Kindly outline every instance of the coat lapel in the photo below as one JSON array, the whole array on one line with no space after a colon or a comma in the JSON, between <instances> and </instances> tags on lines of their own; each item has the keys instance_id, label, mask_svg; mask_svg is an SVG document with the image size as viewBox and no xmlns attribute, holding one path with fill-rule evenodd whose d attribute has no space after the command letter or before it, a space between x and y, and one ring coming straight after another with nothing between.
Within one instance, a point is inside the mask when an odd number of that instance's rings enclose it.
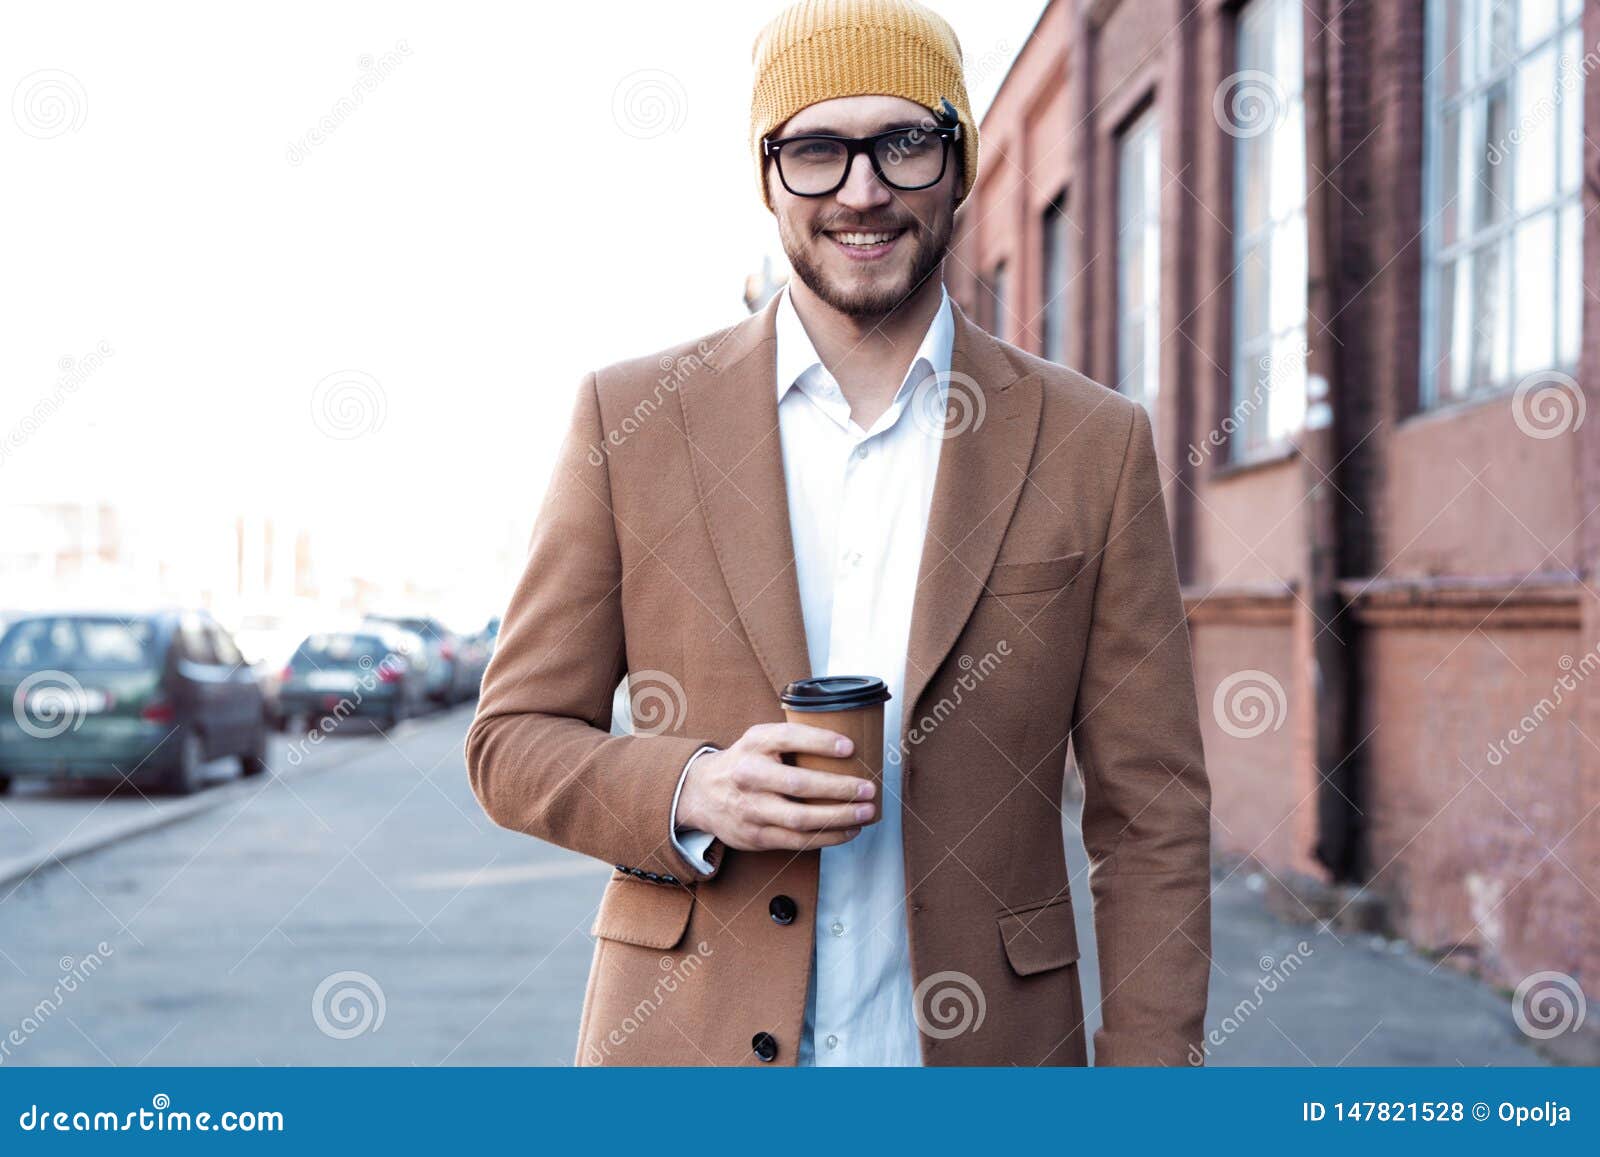
<instances>
[{"instance_id":1,"label":"coat lapel","mask_svg":"<svg viewBox=\"0 0 1600 1157\"><path fill-rule=\"evenodd\" d=\"M698 494L717 561L752 649L777 695L789 681L811 675L796 572L779 433L776 393L775 324L777 297L766 308L731 329L703 359L710 373L692 376L678 391Z\"/></svg>"},{"instance_id":2,"label":"coat lapel","mask_svg":"<svg viewBox=\"0 0 1600 1157\"><path fill-rule=\"evenodd\" d=\"M956 327L947 410L946 439L941 449L910 626L901 743L915 721L917 700L963 630L984 588L1024 486L1039 424L1042 391L1036 377L1019 373L1000 343L972 322L953 304Z\"/></svg>"}]
</instances>

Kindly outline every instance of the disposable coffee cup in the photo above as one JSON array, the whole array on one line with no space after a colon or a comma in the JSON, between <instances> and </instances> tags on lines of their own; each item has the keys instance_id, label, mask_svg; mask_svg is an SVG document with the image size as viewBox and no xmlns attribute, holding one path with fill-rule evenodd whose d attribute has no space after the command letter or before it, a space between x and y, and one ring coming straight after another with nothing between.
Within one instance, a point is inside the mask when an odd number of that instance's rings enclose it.
<instances>
[{"instance_id":1,"label":"disposable coffee cup","mask_svg":"<svg viewBox=\"0 0 1600 1157\"><path fill-rule=\"evenodd\" d=\"M872 781L877 789L873 800L878 806L873 823L882 816L884 705L892 696L882 678L858 676L820 676L788 683L779 699L789 722L826 729L849 737L854 745L849 757L826 757L796 752L785 755L785 760L803 768L850 775Z\"/></svg>"}]
</instances>

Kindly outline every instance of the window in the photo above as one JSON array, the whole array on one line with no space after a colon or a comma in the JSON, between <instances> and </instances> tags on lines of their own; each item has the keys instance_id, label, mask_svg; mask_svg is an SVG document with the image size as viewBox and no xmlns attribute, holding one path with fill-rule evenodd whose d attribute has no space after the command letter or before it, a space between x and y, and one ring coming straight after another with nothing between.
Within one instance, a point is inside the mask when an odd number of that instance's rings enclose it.
<instances>
[{"instance_id":1,"label":"window","mask_svg":"<svg viewBox=\"0 0 1600 1157\"><path fill-rule=\"evenodd\" d=\"M1159 231L1160 173L1158 123L1153 110L1142 114L1123 134L1118 146L1117 239L1117 384L1120 391L1154 411L1159 379Z\"/></svg>"},{"instance_id":2,"label":"window","mask_svg":"<svg viewBox=\"0 0 1600 1157\"><path fill-rule=\"evenodd\" d=\"M1252 0L1242 11L1238 23L1238 71L1251 74L1263 90L1264 116L1230 133L1234 138L1235 184L1234 320L1232 389L1233 455L1240 456L1281 442L1300 428L1305 417L1307 288L1306 169L1302 50L1302 10L1299 0Z\"/></svg>"},{"instance_id":3,"label":"window","mask_svg":"<svg viewBox=\"0 0 1600 1157\"><path fill-rule=\"evenodd\" d=\"M1429 5L1424 230L1424 404L1432 405L1510 385L1531 373L1577 364L1581 304L1582 219L1579 193L1584 83L1579 0L1437 0Z\"/></svg>"},{"instance_id":4,"label":"window","mask_svg":"<svg viewBox=\"0 0 1600 1157\"><path fill-rule=\"evenodd\" d=\"M1070 314L1067 271L1068 220L1065 209L1065 192L1050 201L1042 216L1041 243L1042 356L1059 364L1066 361L1066 320Z\"/></svg>"}]
</instances>

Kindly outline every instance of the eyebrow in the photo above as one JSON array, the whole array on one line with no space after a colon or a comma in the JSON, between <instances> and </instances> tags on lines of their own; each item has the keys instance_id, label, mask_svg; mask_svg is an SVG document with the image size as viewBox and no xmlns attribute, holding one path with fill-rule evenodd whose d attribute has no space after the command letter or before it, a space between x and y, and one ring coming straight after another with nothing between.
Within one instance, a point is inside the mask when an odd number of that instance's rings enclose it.
<instances>
[{"instance_id":1,"label":"eyebrow","mask_svg":"<svg viewBox=\"0 0 1600 1157\"><path fill-rule=\"evenodd\" d=\"M832 126L817 126L785 131L783 136L774 139L785 139L791 136L827 135L833 136L851 137L852 134ZM881 133L900 130L908 131L922 127L920 122L907 123L890 121L892 122L880 122L879 127L862 134L862 137L874 136Z\"/></svg>"}]
</instances>

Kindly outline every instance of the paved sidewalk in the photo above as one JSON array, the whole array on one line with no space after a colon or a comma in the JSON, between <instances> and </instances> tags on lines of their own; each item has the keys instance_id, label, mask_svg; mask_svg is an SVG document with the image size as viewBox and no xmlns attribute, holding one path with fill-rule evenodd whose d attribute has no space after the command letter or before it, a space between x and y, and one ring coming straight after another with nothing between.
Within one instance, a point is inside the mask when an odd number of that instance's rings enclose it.
<instances>
[{"instance_id":1,"label":"paved sidewalk","mask_svg":"<svg viewBox=\"0 0 1600 1157\"><path fill-rule=\"evenodd\" d=\"M1207 1018L1209 1066L1547 1065L1514 1024L1510 1002L1488 986L1424 958L1405 943L1284 921L1267 911L1263 878L1219 870L1214 877L1212 971ZM1084 957L1081 967L1090 1032L1100 1024L1098 966L1095 956L1086 859L1075 821L1066 829L1068 858Z\"/></svg>"}]
</instances>

